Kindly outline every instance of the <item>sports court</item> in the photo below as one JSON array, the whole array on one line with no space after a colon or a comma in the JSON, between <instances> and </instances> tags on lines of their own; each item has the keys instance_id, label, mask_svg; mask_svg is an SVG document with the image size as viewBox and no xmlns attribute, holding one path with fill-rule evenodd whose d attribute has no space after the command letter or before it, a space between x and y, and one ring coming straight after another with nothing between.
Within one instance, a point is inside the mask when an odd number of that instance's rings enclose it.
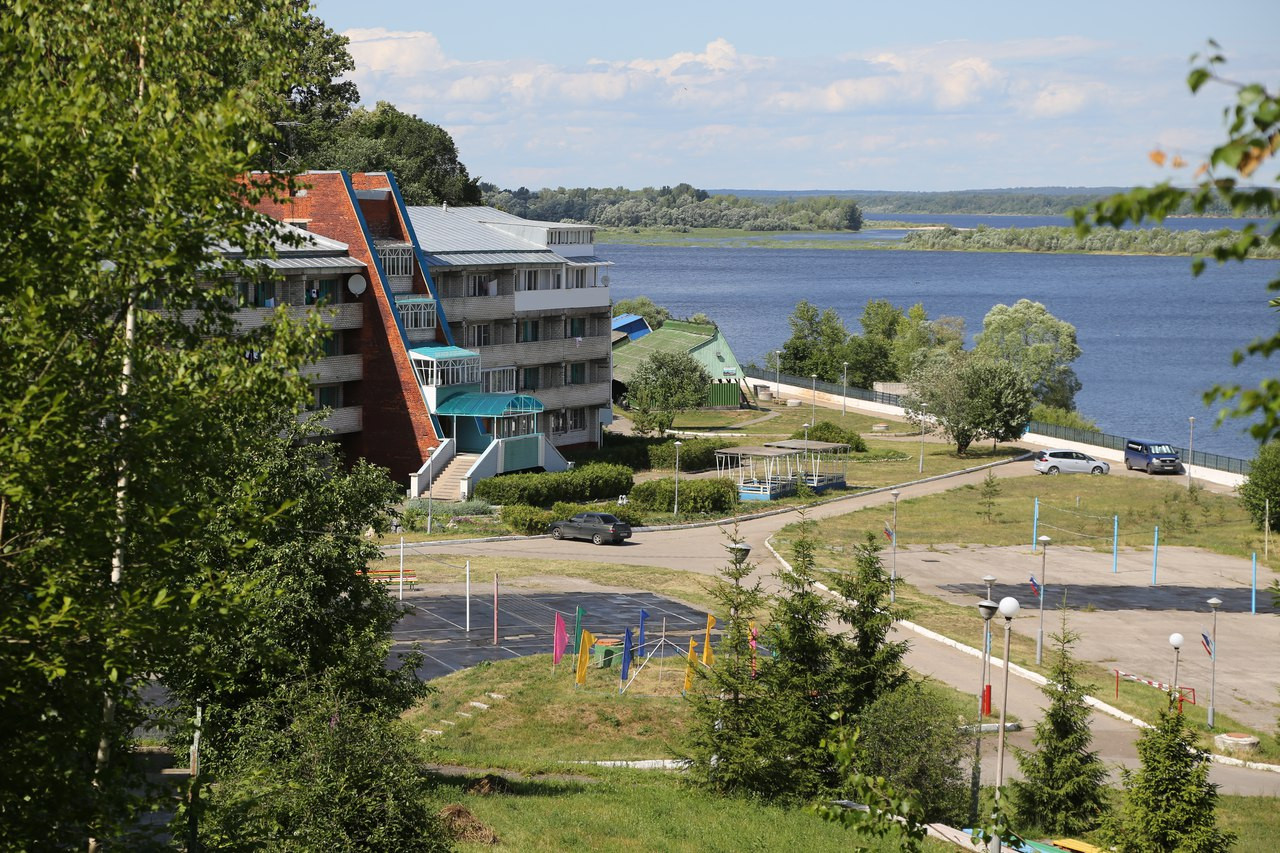
<instances>
[{"instance_id":1,"label":"sports court","mask_svg":"<svg viewBox=\"0 0 1280 853\"><path fill-rule=\"evenodd\" d=\"M647 614L645 629L651 648L665 631L666 638L685 642L695 634L700 640L706 628L707 613L652 593L578 592L516 592L500 588L497 612L497 645L494 641L493 588L477 586L471 592L469 633L466 596L454 594L405 596L404 603L410 610L395 628L393 653L407 652L411 644L418 643L426 659L416 672L426 681L484 662L551 653L555 614L559 612L570 632L574 627L577 608L583 609L582 627L600 638L621 638L628 627L637 633L643 609ZM675 646L667 647L674 655Z\"/></svg>"}]
</instances>

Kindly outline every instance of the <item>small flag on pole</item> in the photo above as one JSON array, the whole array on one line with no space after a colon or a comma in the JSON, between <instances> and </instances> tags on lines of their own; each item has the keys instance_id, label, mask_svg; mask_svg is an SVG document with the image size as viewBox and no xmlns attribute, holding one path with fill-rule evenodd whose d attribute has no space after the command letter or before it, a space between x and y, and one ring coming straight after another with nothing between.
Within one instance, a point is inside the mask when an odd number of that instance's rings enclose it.
<instances>
[{"instance_id":1,"label":"small flag on pole","mask_svg":"<svg viewBox=\"0 0 1280 853\"><path fill-rule=\"evenodd\" d=\"M595 642L595 636L590 632L584 629L580 635L579 648L577 654L577 661L575 681L579 685L585 685L587 667L589 662L590 651Z\"/></svg>"},{"instance_id":2,"label":"small flag on pole","mask_svg":"<svg viewBox=\"0 0 1280 853\"><path fill-rule=\"evenodd\" d=\"M751 668L752 678L756 677L758 639L758 633L754 622L749 622L749 644L751 651Z\"/></svg>"},{"instance_id":3,"label":"small flag on pole","mask_svg":"<svg viewBox=\"0 0 1280 853\"><path fill-rule=\"evenodd\" d=\"M625 631L622 661L620 671L620 680L624 686L628 677L632 654L632 632L629 627Z\"/></svg>"},{"instance_id":4,"label":"small flag on pole","mask_svg":"<svg viewBox=\"0 0 1280 853\"><path fill-rule=\"evenodd\" d=\"M645 623L649 615L643 608L640 612L640 618L637 644L639 657L644 659L646 642L645 631Z\"/></svg>"},{"instance_id":5,"label":"small flag on pole","mask_svg":"<svg viewBox=\"0 0 1280 853\"><path fill-rule=\"evenodd\" d=\"M702 656L702 663L707 666L711 666L714 659L711 643L711 631L714 626L716 621L713 615L708 614L706 627L704 637L704 648Z\"/></svg>"},{"instance_id":6,"label":"small flag on pole","mask_svg":"<svg viewBox=\"0 0 1280 853\"><path fill-rule=\"evenodd\" d=\"M1208 634L1202 631L1201 638L1202 636L1202 644L1207 654L1213 657L1214 655L1213 643Z\"/></svg>"},{"instance_id":7,"label":"small flag on pole","mask_svg":"<svg viewBox=\"0 0 1280 853\"><path fill-rule=\"evenodd\" d=\"M691 689L693 679L694 667L697 660L696 647L696 641L691 636L689 646L687 663L683 686L683 692L686 693Z\"/></svg>"},{"instance_id":8,"label":"small flag on pole","mask_svg":"<svg viewBox=\"0 0 1280 853\"><path fill-rule=\"evenodd\" d=\"M581 606L575 607L575 627L571 638L572 644L572 649L575 654L580 650L583 610Z\"/></svg>"},{"instance_id":9,"label":"small flag on pole","mask_svg":"<svg viewBox=\"0 0 1280 853\"><path fill-rule=\"evenodd\" d=\"M894 532L890 526L886 525L884 528L884 533L887 539L889 539L892 544L895 539Z\"/></svg>"},{"instance_id":10,"label":"small flag on pole","mask_svg":"<svg viewBox=\"0 0 1280 853\"><path fill-rule=\"evenodd\" d=\"M1033 574L1030 578L1030 584L1032 588L1034 595L1038 598L1041 594L1041 588L1035 578Z\"/></svg>"},{"instance_id":11,"label":"small flag on pole","mask_svg":"<svg viewBox=\"0 0 1280 853\"><path fill-rule=\"evenodd\" d=\"M568 643L568 634L563 617L559 612L556 612L554 621L553 636L553 664L557 664L561 661Z\"/></svg>"}]
</instances>

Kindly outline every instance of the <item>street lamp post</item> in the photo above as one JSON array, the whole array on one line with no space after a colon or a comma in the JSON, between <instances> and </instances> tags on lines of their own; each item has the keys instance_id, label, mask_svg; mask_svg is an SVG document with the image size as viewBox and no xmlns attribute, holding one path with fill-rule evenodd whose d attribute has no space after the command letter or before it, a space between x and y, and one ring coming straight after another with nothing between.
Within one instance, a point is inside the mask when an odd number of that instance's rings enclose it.
<instances>
[{"instance_id":1,"label":"street lamp post","mask_svg":"<svg viewBox=\"0 0 1280 853\"><path fill-rule=\"evenodd\" d=\"M804 437L806 444L804 451L802 477L808 478L809 470L811 463L810 454L807 445L811 423L803 423Z\"/></svg>"},{"instance_id":2,"label":"street lamp post","mask_svg":"<svg viewBox=\"0 0 1280 853\"><path fill-rule=\"evenodd\" d=\"M1183 634L1175 632L1169 636L1169 642L1174 651L1174 661L1173 680L1171 686L1176 696L1179 695L1178 681L1178 675L1180 651L1184 641Z\"/></svg>"},{"instance_id":3,"label":"street lamp post","mask_svg":"<svg viewBox=\"0 0 1280 853\"><path fill-rule=\"evenodd\" d=\"M843 362L842 379L842 417L847 414L847 390L848 384L847 375L848 361Z\"/></svg>"},{"instance_id":4,"label":"street lamp post","mask_svg":"<svg viewBox=\"0 0 1280 853\"><path fill-rule=\"evenodd\" d=\"M429 452L428 463L428 507L427 534L430 535L432 531L433 513L433 467L434 453L435 447Z\"/></svg>"},{"instance_id":5,"label":"street lamp post","mask_svg":"<svg viewBox=\"0 0 1280 853\"><path fill-rule=\"evenodd\" d=\"M811 390L811 423L816 424L816 386L817 374L811 374L812 387Z\"/></svg>"},{"instance_id":6,"label":"street lamp post","mask_svg":"<svg viewBox=\"0 0 1280 853\"><path fill-rule=\"evenodd\" d=\"M1005 618L1004 647L1004 671L1002 696L998 732L996 795L996 809L999 813L1001 806L1001 790L1003 783L1005 733L1005 722L1007 710L1008 682L1010 665L1009 661L1011 628L1012 619L1016 616L1020 608L1018 601L1012 597L1004 597L998 606L998 613ZM998 836L993 839L989 849L997 853L1001 850L1001 843Z\"/></svg>"},{"instance_id":7,"label":"street lamp post","mask_svg":"<svg viewBox=\"0 0 1280 853\"><path fill-rule=\"evenodd\" d=\"M923 474L924 450L925 420L925 413L927 408L927 404L921 403L921 416L920 448L919 467L919 473Z\"/></svg>"},{"instance_id":8,"label":"street lamp post","mask_svg":"<svg viewBox=\"0 0 1280 853\"><path fill-rule=\"evenodd\" d=\"M978 818L978 806L980 783L981 739L987 680L987 669L989 657L989 645L990 621L998 610L998 605L988 597L978 603L979 612L984 621L984 636L988 638L988 642L984 644L984 653L981 664L980 689L978 695L978 703L977 724L975 728L975 756L972 769L970 823L976 826Z\"/></svg>"},{"instance_id":9,"label":"street lamp post","mask_svg":"<svg viewBox=\"0 0 1280 853\"><path fill-rule=\"evenodd\" d=\"M989 619L985 627L984 638L984 679L983 684L985 689L989 682L991 637ZM993 601L993 586L996 579L993 575L987 574L982 579L986 586L986 600Z\"/></svg>"},{"instance_id":10,"label":"street lamp post","mask_svg":"<svg viewBox=\"0 0 1280 853\"><path fill-rule=\"evenodd\" d=\"M1042 660L1044 604L1045 595L1047 591L1047 549L1051 539L1048 535L1042 535L1038 539L1041 546L1042 556L1042 569L1039 594L1039 623L1036 647L1036 664L1041 666Z\"/></svg>"},{"instance_id":11,"label":"street lamp post","mask_svg":"<svg viewBox=\"0 0 1280 853\"><path fill-rule=\"evenodd\" d=\"M775 390L774 394L775 398L775 403L780 397L780 367L782 352L782 350L775 350Z\"/></svg>"},{"instance_id":12,"label":"street lamp post","mask_svg":"<svg viewBox=\"0 0 1280 853\"><path fill-rule=\"evenodd\" d=\"M680 470L679 461L680 448L684 442L678 440L674 442L675 452L675 474L674 497L674 507L673 514L678 518L679 511L678 507L679 493L679 474Z\"/></svg>"},{"instance_id":13,"label":"street lamp post","mask_svg":"<svg viewBox=\"0 0 1280 853\"><path fill-rule=\"evenodd\" d=\"M900 491L895 489L890 493L893 499L893 517L891 546L892 550L890 588L890 599L891 603L895 603L896 599L895 595L896 579L896 539L897 517L898 500L900 495Z\"/></svg>"},{"instance_id":14,"label":"street lamp post","mask_svg":"<svg viewBox=\"0 0 1280 853\"><path fill-rule=\"evenodd\" d=\"M1210 646L1211 662L1211 677L1210 698L1208 712L1208 725L1211 730L1214 726L1215 710L1216 668L1216 629L1217 613L1222 601L1215 596L1207 601L1211 608L1213 615Z\"/></svg>"},{"instance_id":15,"label":"street lamp post","mask_svg":"<svg viewBox=\"0 0 1280 853\"><path fill-rule=\"evenodd\" d=\"M1189 491L1192 486L1191 464L1194 457L1194 431L1195 417L1190 415L1189 420L1190 428L1188 454L1188 458L1185 465L1187 476L1187 485Z\"/></svg>"}]
</instances>

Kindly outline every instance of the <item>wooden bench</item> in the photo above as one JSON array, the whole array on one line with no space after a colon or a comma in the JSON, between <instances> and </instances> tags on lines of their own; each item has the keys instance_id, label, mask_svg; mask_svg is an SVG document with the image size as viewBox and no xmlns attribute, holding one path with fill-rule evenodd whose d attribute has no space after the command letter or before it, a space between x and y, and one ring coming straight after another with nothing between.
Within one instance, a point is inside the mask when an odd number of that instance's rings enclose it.
<instances>
[{"instance_id":1,"label":"wooden bench","mask_svg":"<svg viewBox=\"0 0 1280 853\"><path fill-rule=\"evenodd\" d=\"M401 578L399 567L395 568L387 568L369 569L367 573L370 579L380 582L384 582L398 584ZM417 585L417 580L416 575L413 571L406 570L403 575L404 583L411 589L416 589Z\"/></svg>"}]
</instances>

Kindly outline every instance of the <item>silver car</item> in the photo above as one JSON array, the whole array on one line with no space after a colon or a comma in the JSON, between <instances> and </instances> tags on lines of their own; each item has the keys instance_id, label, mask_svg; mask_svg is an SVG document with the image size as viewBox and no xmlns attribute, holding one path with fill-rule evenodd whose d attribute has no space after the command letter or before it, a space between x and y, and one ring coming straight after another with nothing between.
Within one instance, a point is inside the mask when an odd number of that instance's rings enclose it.
<instances>
[{"instance_id":1,"label":"silver car","mask_svg":"<svg viewBox=\"0 0 1280 853\"><path fill-rule=\"evenodd\" d=\"M1035 470L1043 474L1056 475L1060 473L1086 473L1098 475L1109 473L1109 463L1094 458L1081 452L1068 450L1042 450L1038 455L1034 463Z\"/></svg>"}]
</instances>

